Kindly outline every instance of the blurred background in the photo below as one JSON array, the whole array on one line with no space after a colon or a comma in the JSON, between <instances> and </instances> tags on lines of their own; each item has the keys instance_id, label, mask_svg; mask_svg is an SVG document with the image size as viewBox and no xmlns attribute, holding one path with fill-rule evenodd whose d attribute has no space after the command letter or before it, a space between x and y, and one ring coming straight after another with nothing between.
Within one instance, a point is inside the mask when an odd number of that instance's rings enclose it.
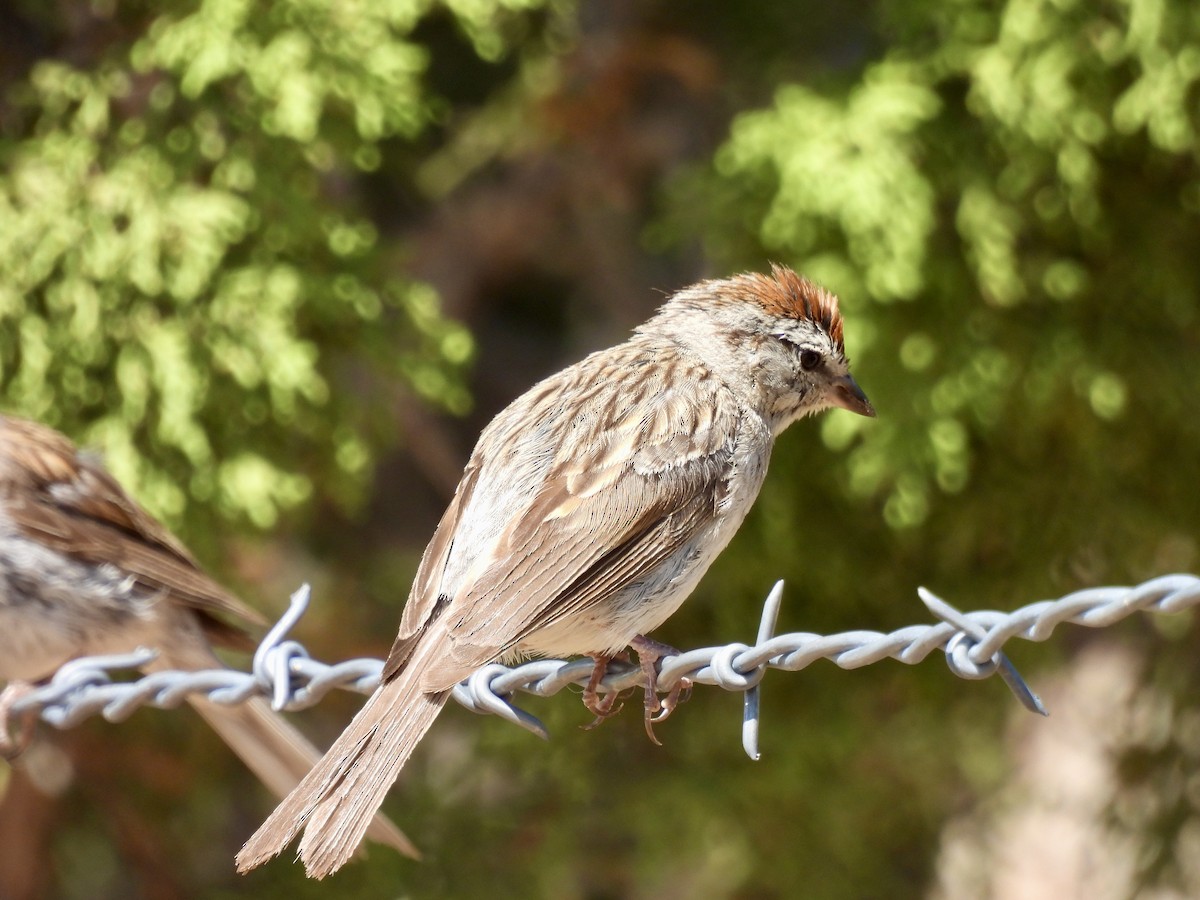
<instances>
[{"instance_id":1,"label":"blurred background","mask_svg":"<svg viewBox=\"0 0 1200 900\"><path fill-rule=\"evenodd\" d=\"M880 413L875 421L836 411L794 427L779 443L766 489L745 526L682 611L655 636L683 648L752 639L763 598L776 578L788 580L780 631L887 630L929 620L914 591L922 583L965 609L1012 608L1079 588L1197 569L1200 348L1200 7L1183 0L905 0L688 2L684 0L274 0L11 0L0 7L0 409L46 421L105 454L112 471L221 577L271 617L302 580L314 583L315 602L296 635L324 660L387 653L416 564L482 424L536 379L625 336L671 291L700 278L788 263L841 295L854 371ZM1049 643L1012 646L1013 659L1051 706L1048 721L1025 714L998 681L959 682L935 656L915 668L887 662L849 673L826 664L766 678L761 762L749 763L739 745L740 696L702 687L649 745L635 708L596 728L572 693L524 704L551 727L552 742L450 705L384 806L427 853L420 865L379 849L326 884L309 883L287 858L242 879L231 857L274 803L191 711L141 711L124 724L48 730L15 768L0 767L0 898L437 897L1169 898L1200 895L1200 661L1192 616L1139 616L1099 633L1064 625ZM293 718L317 742L329 743L362 701L347 694Z\"/></svg>"}]
</instances>

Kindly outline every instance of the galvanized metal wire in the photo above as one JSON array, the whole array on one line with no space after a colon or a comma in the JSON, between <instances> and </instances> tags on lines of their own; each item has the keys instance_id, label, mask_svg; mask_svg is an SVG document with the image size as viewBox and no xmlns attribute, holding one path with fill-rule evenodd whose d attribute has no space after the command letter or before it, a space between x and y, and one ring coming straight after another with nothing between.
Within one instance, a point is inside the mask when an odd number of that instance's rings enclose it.
<instances>
[{"instance_id":1,"label":"galvanized metal wire","mask_svg":"<svg viewBox=\"0 0 1200 900\"><path fill-rule=\"evenodd\" d=\"M744 693L743 744L750 758L758 759L759 686L767 669L798 671L823 658L844 669L854 669L890 658L912 666L936 650L943 650L952 673L971 680L999 674L1026 708L1045 715L1045 709L1001 651L1009 640L1046 641L1060 623L1106 628L1136 611L1176 613L1200 604L1200 577L1184 574L1161 576L1136 586L1091 588L1005 612L987 610L963 613L922 587L917 593L940 623L908 626L888 633L863 630L823 636L804 632L774 635L784 583L778 581L766 600L754 644L735 643L692 650L659 660L658 689L667 691L682 679ZM331 665L312 659L303 645L286 637L306 610L311 595L306 585L294 594L288 610L262 640L249 673L228 669L194 672L162 671L133 680L117 680L113 675L137 669L155 657L153 649L140 649L130 654L76 659L66 664L48 681L12 704L11 715L37 712L44 721L66 729L97 713L110 721L122 721L143 705L169 709L181 705L190 694L202 694L216 703L239 703L254 695L267 695L277 710L298 710L316 704L333 688L369 694L377 684L383 663L376 659L354 659ZM510 701L516 691L547 697L570 685L586 684L593 670L591 659L571 660L538 660L514 667L488 664L454 689L453 698L473 712L496 714L545 738L548 732L539 720ZM602 691L619 691L641 685L643 674L637 666L614 663L600 685Z\"/></svg>"}]
</instances>

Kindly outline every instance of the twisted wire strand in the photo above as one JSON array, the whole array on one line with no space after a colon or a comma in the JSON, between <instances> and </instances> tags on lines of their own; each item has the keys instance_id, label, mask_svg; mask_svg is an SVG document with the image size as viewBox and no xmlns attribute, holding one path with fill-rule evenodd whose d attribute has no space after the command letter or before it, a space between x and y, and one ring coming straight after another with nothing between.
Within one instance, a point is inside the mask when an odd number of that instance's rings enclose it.
<instances>
[{"instance_id":1,"label":"twisted wire strand","mask_svg":"<svg viewBox=\"0 0 1200 900\"><path fill-rule=\"evenodd\" d=\"M668 690L681 679L744 693L743 746L752 759L758 759L759 685L768 668L796 672L823 658L844 669L856 669L888 658L913 666L936 650L943 650L952 673L971 680L999 674L1026 708L1045 715L1045 709L1001 651L1009 640L1045 641L1064 622L1096 628L1109 626L1139 610L1160 613L1180 612L1200 603L1200 576L1177 574L1155 578L1133 587L1103 587L1080 590L1060 598L1032 603L1009 613L987 610L963 613L922 587L917 593L940 623L910 626L887 633L859 630L824 636L805 632L773 635L784 585L778 581L766 600L754 645L739 643L690 650L659 661L659 690ZM312 659L302 644L285 638L307 608L311 596L307 585L293 594L289 608L257 648L250 673L227 669L193 672L161 671L130 681L114 681L114 673L138 668L154 658L154 650L141 649L129 654L81 658L65 664L49 681L12 703L11 714L35 713L57 728L68 728L95 714L117 723L142 706L172 709L197 692L218 703L238 704L255 695L267 695L277 710L299 710L316 704L333 688L368 694L377 686L383 662L376 659L354 659L331 665ZM539 660L512 667L491 663L454 688L453 698L473 712L498 715L545 738L549 735L539 719L509 702L516 691L548 697L568 686L586 684L593 669L591 659ZM642 685L642 673L637 666L614 663L601 683L601 691L618 691Z\"/></svg>"}]
</instances>

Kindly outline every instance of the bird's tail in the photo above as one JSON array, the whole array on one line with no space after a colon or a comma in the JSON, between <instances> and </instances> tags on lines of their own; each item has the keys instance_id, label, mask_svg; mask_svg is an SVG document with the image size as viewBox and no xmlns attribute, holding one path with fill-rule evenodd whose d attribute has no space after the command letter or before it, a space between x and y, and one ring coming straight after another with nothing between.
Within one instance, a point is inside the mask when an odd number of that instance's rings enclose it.
<instances>
[{"instance_id":1,"label":"bird's tail","mask_svg":"<svg viewBox=\"0 0 1200 900\"><path fill-rule=\"evenodd\" d=\"M237 856L238 871L245 873L281 852L303 830L299 854L310 877L322 878L337 870L351 857L368 830L369 824L402 768L447 701L449 690L428 693L421 688L422 661L414 657L398 676L378 688L326 754L249 839Z\"/></svg>"},{"instance_id":2,"label":"bird's tail","mask_svg":"<svg viewBox=\"0 0 1200 900\"><path fill-rule=\"evenodd\" d=\"M235 705L218 704L193 695L188 701L230 748L277 798L284 798L296 787L321 759L321 751L261 698L252 698L246 703ZM203 669L218 666L220 662L207 646L188 643L167 649L148 669ZM389 846L410 857L419 858L420 853L410 840L390 819L379 812L370 822L366 835L373 841Z\"/></svg>"}]
</instances>

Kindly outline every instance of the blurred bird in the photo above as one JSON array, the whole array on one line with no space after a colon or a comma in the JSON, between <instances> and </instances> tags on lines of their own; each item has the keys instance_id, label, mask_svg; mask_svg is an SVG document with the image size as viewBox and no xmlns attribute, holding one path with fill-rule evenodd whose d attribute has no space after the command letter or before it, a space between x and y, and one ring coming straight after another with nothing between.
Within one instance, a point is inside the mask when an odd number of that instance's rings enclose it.
<instances>
[{"instance_id":1,"label":"blurred bird","mask_svg":"<svg viewBox=\"0 0 1200 900\"><path fill-rule=\"evenodd\" d=\"M790 423L834 405L868 417L875 412L848 370L837 298L782 266L768 276L753 274L699 283L677 293L624 344L599 352L538 384L497 415L482 434L451 502L423 556L379 687L324 758L249 840L236 861L243 872L278 853L303 830L299 853L310 876L323 878L348 860L397 775L459 681L492 660L587 653L598 661L585 701L599 717L611 714L611 704L594 696L604 662L632 643L647 669L647 716L656 712L652 661L662 650L643 636L674 613L742 523L762 485L774 440Z\"/></svg>"},{"instance_id":2,"label":"blurred bird","mask_svg":"<svg viewBox=\"0 0 1200 900\"><path fill-rule=\"evenodd\" d=\"M252 648L248 634L225 618L261 625L263 619L208 576L178 539L134 501L93 456L78 451L64 435L38 423L0 415L0 678L8 682L0 712L0 741L5 737L6 708L24 691L74 657L128 652L142 645L159 652L145 671L213 669L222 666L211 645ZM189 696L191 705L276 796L286 796L320 757L320 751L258 697L235 707ZM405 835L384 816L374 815L366 835L415 858L419 854Z\"/></svg>"}]
</instances>

